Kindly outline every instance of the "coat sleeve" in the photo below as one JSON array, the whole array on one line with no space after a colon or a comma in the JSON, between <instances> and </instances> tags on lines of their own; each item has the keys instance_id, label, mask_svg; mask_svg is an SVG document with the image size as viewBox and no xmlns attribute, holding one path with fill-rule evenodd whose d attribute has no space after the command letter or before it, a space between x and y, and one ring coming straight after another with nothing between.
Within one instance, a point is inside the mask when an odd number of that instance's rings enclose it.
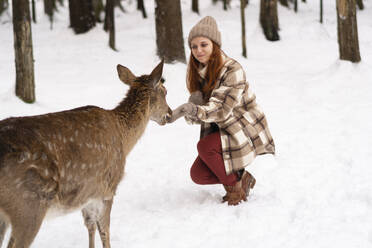
<instances>
[{"instance_id":1,"label":"coat sleeve","mask_svg":"<svg viewBox=\"0 0 372 248\"><path fill-rule=\"evenodd\" d=\"M220 86L212 91L211 96L208 102L204 105L198 105L197 108L196 117L203 122L211 123L212 122L220 122L225 120L231 115L233 110L236 105L240 103L246 84L245 74L241 66L232 66L227 69L221 80Z\"/></svg>"},{"instance_id":2,"label":"coat sleeve","mask_svg":"<svg viewBox=\"0 0 372 248\"><path fill-rule=\"evenodd\" d=\"M200 124L202 123L199 119L191 117L186 115L185 117L184 117L187 123L187 124L192 125L196 124Z\"/></svg>"}]
</instances>

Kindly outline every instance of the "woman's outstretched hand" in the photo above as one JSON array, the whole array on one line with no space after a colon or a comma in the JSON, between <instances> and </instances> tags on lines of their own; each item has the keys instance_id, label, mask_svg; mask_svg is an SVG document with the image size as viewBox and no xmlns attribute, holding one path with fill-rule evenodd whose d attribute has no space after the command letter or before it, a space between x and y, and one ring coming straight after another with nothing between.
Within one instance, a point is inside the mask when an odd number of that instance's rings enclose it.
<instances>
[{"instance_id":1,"label":"woman's outstretched hand","mask_svg":"<svg viewBox=\"0 0 372 248\"><path fill-rule=\"evenodd\" d=\"M172 123L181 117L186 116L192 116L192 117L196 115L197 108L195 105L195 104L189 102L181 105L174 110L173 109L172 114L167 120L168 123Z\"/></svg>"}]
</instances>

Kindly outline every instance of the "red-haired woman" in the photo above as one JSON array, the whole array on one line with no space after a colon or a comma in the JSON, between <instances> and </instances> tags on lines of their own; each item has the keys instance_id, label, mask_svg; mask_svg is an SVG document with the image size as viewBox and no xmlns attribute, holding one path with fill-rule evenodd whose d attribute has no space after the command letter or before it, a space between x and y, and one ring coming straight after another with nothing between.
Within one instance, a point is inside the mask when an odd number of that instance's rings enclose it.
<instances>
[{"instance_id":1,"label":"red-haired woman","mask_svg":"<svg viewBox=\"0 0 372 248\"><path fill-rule=\"evenodd\" d=\"M245 168L252 162L257 155L270 153L275 154L275 146L267 124L265 116L255 101L256 97L252 92L246 80L244 71L239 63L225 55L221 49L221 36L214 18L207 16L201 20L192 28L188 37L188 41L191 51L187 74L187 87L191 95L188 103L183 104L174 110L168 122L172 122L183 116L190 123L201 125L201 138L197 145L198 156L191 168L191 179L198 184L223 184L227 193L223 198L223 202L227 201L229 205L238 205L242 200L246 201L250 189L254 187L256 180Z\"/></svg>"}]
</instances>

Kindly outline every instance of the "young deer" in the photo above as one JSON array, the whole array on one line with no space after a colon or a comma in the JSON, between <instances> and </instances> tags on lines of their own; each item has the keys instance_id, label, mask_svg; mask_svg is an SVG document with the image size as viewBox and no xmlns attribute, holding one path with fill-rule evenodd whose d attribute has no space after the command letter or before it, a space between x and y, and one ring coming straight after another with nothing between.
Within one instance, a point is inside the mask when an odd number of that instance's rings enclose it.
<instances>
[{"instance_id":1,"label":"young deer","mask_svg":"<svg viewBox=\"0 0 372 248\"><path fill-rule=\"evenodd\" d=\"M116 189L123 176L126 157L143 133L150 119L161 125L166 124L166 118L171 115L171 111L166 101L166 90L160 80L162 75L163 61L148 75L135 77L128 68L118 65L117 69L120 80L131 87L126 97L114 110L106 110L93 106L88 106L61 112L29 117L10 118L0 121L0 248L7 228L10 224L12 228L11 236L7 248L28 248L37 234L44 218L48 211L55 210L66 212L81 209L89 235L89 247L93 248L95 232L97 227L102 241L103 247L110 248L109 226L111 208Z\"/></svg>"}]
</instances>

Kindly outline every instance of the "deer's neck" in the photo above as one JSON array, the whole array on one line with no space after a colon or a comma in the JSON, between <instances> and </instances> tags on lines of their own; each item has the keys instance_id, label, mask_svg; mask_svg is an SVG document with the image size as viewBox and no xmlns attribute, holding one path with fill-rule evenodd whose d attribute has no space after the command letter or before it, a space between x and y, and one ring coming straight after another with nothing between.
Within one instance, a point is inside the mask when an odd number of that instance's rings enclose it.
<instances>
[{"instance_id":1,"label":"deer's neck","mask_svg":"<svg viewBox=\"0 0 372 248\"><path fill-rule=\"evenodd\" d=\"M150 98L151 90L147 88L142 86L143 87L133 87L128 91L127 95L124 99L113 111L118 115L122 129L125 133L124 135L128 138L127 143L129 150L134 146L138 139L142 136L149 121L150 117Z\"/></svg>"}]
</instances>

